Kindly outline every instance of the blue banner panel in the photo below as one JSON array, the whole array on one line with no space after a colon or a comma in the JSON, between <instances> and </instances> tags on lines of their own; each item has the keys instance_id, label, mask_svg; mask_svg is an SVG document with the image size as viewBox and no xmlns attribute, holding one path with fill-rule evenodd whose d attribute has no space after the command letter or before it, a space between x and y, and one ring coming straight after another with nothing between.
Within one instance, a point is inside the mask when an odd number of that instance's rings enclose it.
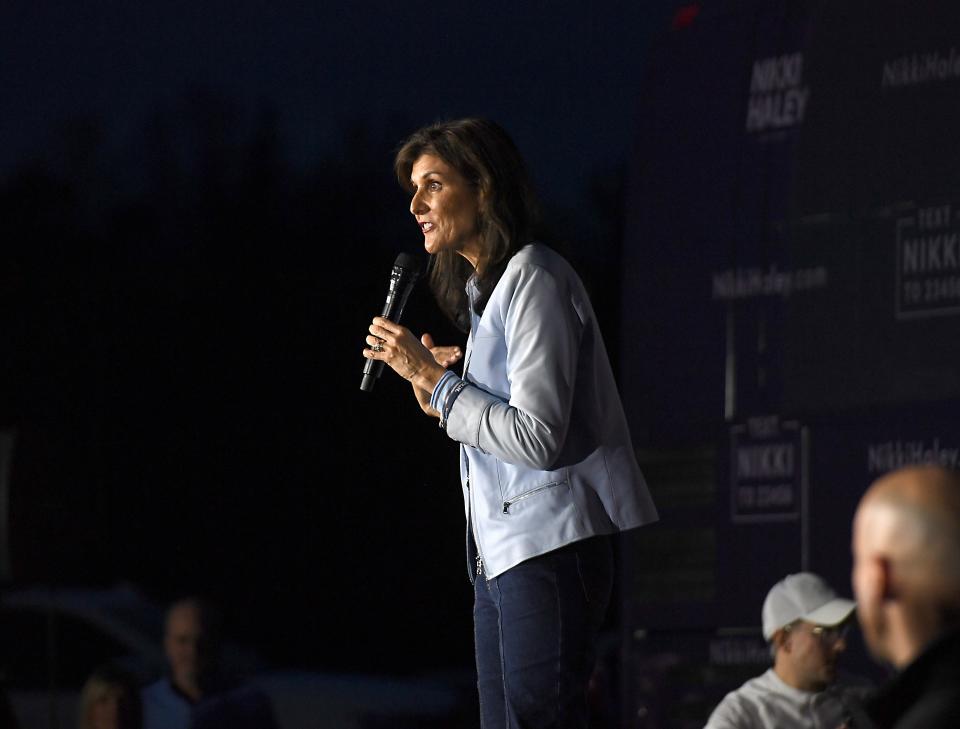
<instances>
[{"instance_id":1,"label":"blue banner panel","mask_svg":"<svg viewBox=\"0 0 960 729\"><path fill-rule=\"evenodd\" d=\"M791 241L791 257L799 269L823 269L825 285L792 298L785 304L781 335L782 410L805 415L831 414L876 405L904 405L960 397L960 272L956 263L960 201L940 198L902 205L889 211L855 217L830 215L795 226Z\"/></svg>"},{"instance_id":2,"label":"blue banner panel","mask_svg":"<svg viewBox=\"0 0 960 729\"><path fill-rule=\"evenodd\" d=\"M808 77L814 91L805 120L798 161L796 214L800 216L828 212L858 212L958 191L957 172L960 159L957 131L960 125L960 4L941 0L865 2L848 0L820 5L808 39Z\"/></svg>"},{"instance_id":3,"label":"blue banner panel","mask_svg":"<svg viewBox=\"0 0 960 729\"><path fill-rule=\"evenodd\" d=\"M626 637L625 676L623 695L622 727L633 729L702 729L710 713L726 693L738 687L745 681L764 672L770 665L769 653L758 629L727 628L716 630L639 630Z\"/></svg>"}]
</instances>

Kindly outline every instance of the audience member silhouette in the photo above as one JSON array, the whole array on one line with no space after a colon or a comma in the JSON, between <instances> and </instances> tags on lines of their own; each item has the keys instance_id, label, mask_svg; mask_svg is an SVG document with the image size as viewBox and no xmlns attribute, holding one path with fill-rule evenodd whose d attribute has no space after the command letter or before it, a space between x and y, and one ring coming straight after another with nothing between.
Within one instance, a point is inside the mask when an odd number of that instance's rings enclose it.
<instances>
[{"instance_id":1,"label":"audience member silhouette","mask_svg":"<svg viewBox=\"0 0 960 729\"><path fill-rule=\"evenodd\" d=\"M769 642L774 661L773 667L725 696L709 718L705 729L766 729L770 727L781 729L836 729L846 721L867 692L867 685L850 685L837 681L837 659L846 648L845 632L855 608L855 602L838 596L820 576L808 572L789 575L771 588L762 607L762 635Z\"/></svg>"},{"instance_id":2,"label":"audience member silhouette","mask_svg":"<svg viewBox=\"0 0 960 729\"><path fill-rule=\"evenodd\" d=\"M142 690L145 729L276 729L277 725L271 701L265 693L223 670L221 663L221 624L219 612L209 603L194 596L175 602L168 610L165 629L164 646L170 670L170 674Z\"/></svg>"},{"instance_id":3,"label":"audience member silhouette","mask_svg":"<svg viewBox=\"0 0 960 729\"><path fill-rule=\"evenodd\" d=\"M78 729L142 729L142 711L139 686L134 678L121 669L108 664L93 671L81 689Z\"/></svg>"},{"instance_id":4,"label":"audience member silhouette","mask_svg":"<svg viewBox=\"0 0 960 729\"><path fill-rule=\"evenodd\" d=\"M5 686L0 683L0 729L19 729L19 722L10 700Z\"/></svg>"},{"instance_id":5,"label":"audience member silhouette","mask_svg":"<svg viewBox=\"0 0 960 729\"><path fill-rule=\"evenodd\" d=\"M935 466L922 466L899 469L875 481L863 496L854 517L853 534L854 567L852 579L859 618L867 646L877 660L891 664L899 673L866 708L875 727L901 729L913 728L934 729L960 726L960 473Z\"/></svg>"}]
</instances>

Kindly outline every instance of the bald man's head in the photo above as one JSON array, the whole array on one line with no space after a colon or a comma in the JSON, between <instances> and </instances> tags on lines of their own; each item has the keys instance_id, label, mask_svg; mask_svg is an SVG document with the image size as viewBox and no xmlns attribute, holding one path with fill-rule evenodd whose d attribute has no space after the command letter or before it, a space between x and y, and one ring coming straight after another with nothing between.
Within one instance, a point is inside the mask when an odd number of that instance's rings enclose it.
<instances>
[{"instance_id":1,"label":"bald man's head","mask_svg":"<svg viewBox=\"0 0 960 729\"><path fill-rule=\"evenodd\" d=\"M935 466L915 466L894 471L874 482L861 500L854 521L854 561L853 584L865 637L875 655L896 664L911 660L927 640L955 621L960 613L960 474Z\"/></svg>"},{"instance_id":2,"label":"bald man's head","mask_svg":"<svg viewBox=\"0 0 960 729\"><path fill-rule=\"evenodd\" d=\"M916 466L895 471L876 481L862 499L857 518L863 518L863 533L869 546L889 556L897 566L903 568L902 581L925 593L928 598L950 600L960 597L960 474L936 466Z\"/></svg>"}]
</instances>

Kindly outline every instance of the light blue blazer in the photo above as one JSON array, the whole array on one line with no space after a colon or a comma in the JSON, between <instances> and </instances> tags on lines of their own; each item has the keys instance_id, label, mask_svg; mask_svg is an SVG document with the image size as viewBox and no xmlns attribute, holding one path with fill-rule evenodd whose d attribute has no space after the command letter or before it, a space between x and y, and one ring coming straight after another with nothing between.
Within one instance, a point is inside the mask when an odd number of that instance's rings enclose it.
<instances>
[{"instance_id":1,"label":"light blue blazer","mask_svg":"<svg viewBox=\"0 0 960 729\"><path fill-rule=\"evenodd\" d=\"M445 423L448 436L461 443L461 475L467 519L471 523L488 580L523 561L583 538L633 528L657 520L657 513L637 462L609 360L590 301L579 277L563 258L545 246L533 242L513 256L468 339L463 372L468 383L451 406ZM473 300L477 289L468 282L468 294Z\"/></svg>"}]
</instances>

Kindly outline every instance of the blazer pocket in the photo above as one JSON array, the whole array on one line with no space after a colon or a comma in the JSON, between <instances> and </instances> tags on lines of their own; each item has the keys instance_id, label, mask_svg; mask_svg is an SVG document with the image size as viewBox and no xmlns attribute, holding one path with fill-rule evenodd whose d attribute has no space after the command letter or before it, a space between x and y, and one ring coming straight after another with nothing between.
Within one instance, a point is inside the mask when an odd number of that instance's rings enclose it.
<instances>
[{"instance_id":1,"label":"blazer pocket","mask_svg":"<svg viewBox=\"0 0 960 729\"><path fill-rule=\"evenodd\" d=\"M538 496L558 487L567 485L567 481L555 481L539 485L527 491L521 493L502 502L502 514L509 514L512 507L527 500L532 497Z\"/></svg>"}]
</instances>

